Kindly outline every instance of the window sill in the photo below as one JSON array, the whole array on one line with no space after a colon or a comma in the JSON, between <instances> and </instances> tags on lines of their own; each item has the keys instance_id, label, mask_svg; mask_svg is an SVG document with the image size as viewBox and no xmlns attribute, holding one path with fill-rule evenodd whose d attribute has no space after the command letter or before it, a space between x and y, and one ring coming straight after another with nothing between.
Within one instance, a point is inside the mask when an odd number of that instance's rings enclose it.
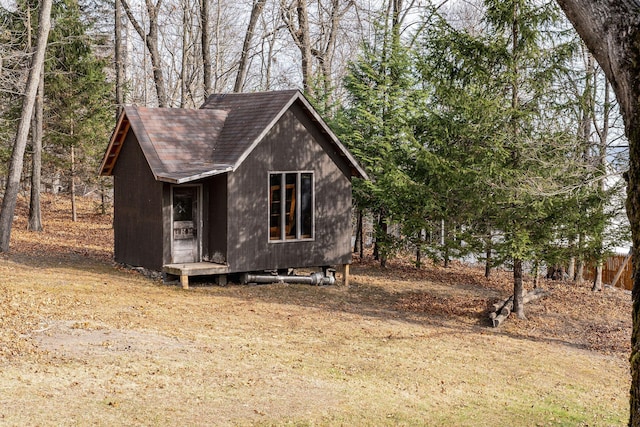
<instances>
[{"instance_id":1,"label":"window sill","mask_svg":"<svg viewBox=\"0 0 640 427\"><path fill-rule=\"evenodd\" d=\"M288 243L307 242L312 242L316 240L313 238L302 238L300 239L296 239L276 240L269 240L268 243L279 244L284 243Z\"/></svg>"}]
</instances>

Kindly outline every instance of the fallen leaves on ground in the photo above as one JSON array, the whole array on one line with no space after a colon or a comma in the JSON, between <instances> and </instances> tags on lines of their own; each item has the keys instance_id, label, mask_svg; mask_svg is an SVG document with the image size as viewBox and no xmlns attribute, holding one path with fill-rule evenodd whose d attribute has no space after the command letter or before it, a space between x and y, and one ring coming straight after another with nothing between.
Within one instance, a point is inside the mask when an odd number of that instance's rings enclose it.
<instances>
[{"instance_id":1,"label":"fallen leaves on ground","mask_svg":"<svg viewBox=\"0 0 640 427\"><path fill-rule=\"evenodd\" d=\"M631 312L631 292L617 288L605 287L604 291L596 292L591 291L591 283L585 282L581 284L563 281L541 280L540 286L549 292L546 296L525 306L526 321L517 319L513 315L501 326L494 331L524 338L561 341L571 345L608 354L626 355L630 352ZM485 278L483 266L471 266L453 261L448 268L430 264L417 270L407 258L400 257L389 262L383 271L371 257L355 263L354 272L379 278L387 277L389 281L396 280L408 281L416 284L427 283L421 291L412 290L396 292L393 308L402 312L410 312L437 317L457 317L490 328L488 317L490 305L506 298L513 292L512 272L499 269L494 270L489 278ZM532 288L532 281L529 277L525 287Z\"/></svg>"}]
</instances>

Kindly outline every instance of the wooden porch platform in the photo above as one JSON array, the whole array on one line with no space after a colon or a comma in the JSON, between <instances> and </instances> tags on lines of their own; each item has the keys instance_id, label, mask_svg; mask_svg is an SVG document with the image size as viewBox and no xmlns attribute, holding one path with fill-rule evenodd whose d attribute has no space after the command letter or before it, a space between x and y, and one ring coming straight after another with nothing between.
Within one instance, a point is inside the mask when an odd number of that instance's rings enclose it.
<instances>
[{"instance_id":1,"label":"wooden porch platform","mask_svg":"<svg viewBox=\"0 0 640 427\"><path fill-rule=\"evenodd\" d=\"M188 280L189 276L223 275L229 274L229 266L225 264L220 264L209 262L199 262L197 263L182 263L168 264L163 266L163 272L177 276L180 276L180 280L183 288L188 289Z\"/></svg>"}]
</instances>

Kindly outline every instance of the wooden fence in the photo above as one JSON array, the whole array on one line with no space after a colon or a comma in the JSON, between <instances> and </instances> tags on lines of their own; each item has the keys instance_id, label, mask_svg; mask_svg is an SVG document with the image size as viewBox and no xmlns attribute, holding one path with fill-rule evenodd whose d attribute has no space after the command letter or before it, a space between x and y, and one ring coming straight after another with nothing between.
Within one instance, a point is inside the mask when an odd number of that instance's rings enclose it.
<instances>
[{"instance_id":1,"label":"wooden fence","mask_svg":"<svg viewBox=\"0 0 640 427\"><path fill-rule=\"evenodd\" d=\"M625 265L625 261L628 255L613 255L607 259L603 266L603 277L602 279L604 284L611 284L619 271L623 265L624 267L619 277L615 286L623 289L631 290L633 286L632 275L633 268L630 259ZM584 276L585 280L590 280L592 281L595 276L595 268L593 267L587 269Z\"/></svg>"}]
</instances>

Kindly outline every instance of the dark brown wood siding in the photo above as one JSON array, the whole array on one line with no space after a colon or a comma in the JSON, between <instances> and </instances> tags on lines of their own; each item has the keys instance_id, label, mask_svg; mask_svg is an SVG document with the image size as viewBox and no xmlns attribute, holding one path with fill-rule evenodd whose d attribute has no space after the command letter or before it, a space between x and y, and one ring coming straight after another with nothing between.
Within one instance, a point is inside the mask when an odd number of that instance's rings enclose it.
<instances>
[{"instance_id":1,"label":"dark brown wood siding","mask_svg":"<svg viewBox=\"0 0 640 427\"><path fill-rule=\"evenodd\" d=\"M338 154L326 150L330 145L304 111L295 103L283 116L236 171L228 175L228 260L231 271L248 271L269 269L324 266L350 263L351 217L351 184L348 166ZM315 213L315 231L313 241L301 241L269 242L268 201L268 184L269 172L309 171L314 173Z\"/></svg>"},{"instance_id":2,"label":"dark brown wood siding","mask_svg":"<svg viewBox=\"0 0 640 427\"><path fill-rule=\"evenodd\" d=\"M114 257L116 262L158 270L162 269L163 247L162 199L163 184L156 181L131 130L124 143L117 163L113 171L114 179L114 203L115 207L114 218Z\"/></svg>"},{"instance_id":3,"label":"dark brown wood siding","mask_svg":"<svg viewBox=\"0 0 640 427\"><path fill-rule=\"evenodd\" d=\"M203 242L205 258L214 262L223 263L227 261L227 174L212 177L205 181L204 190L205 194L204 201L206 207L207 207L203 226L205 238Z\"/></svg>"},{"instance_id":4,"label":"dark brown wood siding","mask_svg":"<svg viewBox=\"0 0 640 427\"><path fill-rule=\"evenodd\" d=\"M171 241L173 229L172 218L171 189L171 185L167 183L162 183L162 205L163 241L162 247L163 247L162 255L163 265L171 263L171 256L172 252Z\"/></svg>"}]
</instances>

